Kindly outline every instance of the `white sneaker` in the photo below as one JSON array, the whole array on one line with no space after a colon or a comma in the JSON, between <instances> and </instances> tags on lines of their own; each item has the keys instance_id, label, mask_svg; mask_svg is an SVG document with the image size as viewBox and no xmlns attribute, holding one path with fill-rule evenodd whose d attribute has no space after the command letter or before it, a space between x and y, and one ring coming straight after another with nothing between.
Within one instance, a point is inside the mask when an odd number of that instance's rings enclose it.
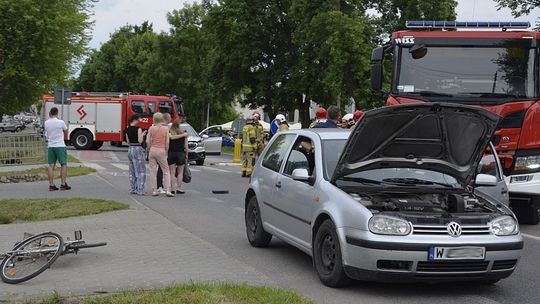
<instances>
[{"instance_id":1,"label":"white sneaker","mask_svg":"<svg viewBox=\"0 0 540 304\"><path fill-rule=\"evenodd\" d=\"M165 194L166 192L163 188L159 187L161 188L158 188L157 192L160 194Z\"/></svg>"}]
</instances>

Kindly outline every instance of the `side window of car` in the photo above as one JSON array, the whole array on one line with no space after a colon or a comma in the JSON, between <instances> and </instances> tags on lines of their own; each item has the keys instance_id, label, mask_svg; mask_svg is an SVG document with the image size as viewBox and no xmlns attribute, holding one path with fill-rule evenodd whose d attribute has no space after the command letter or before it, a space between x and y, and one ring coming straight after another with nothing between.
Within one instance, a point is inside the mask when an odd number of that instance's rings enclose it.
<instances>
[{"instance_id":1,"label":"side window of car","mask_svg":"<svg viewBox=\"0 0 540 304\"><path fill-rule=\"evenodd\" d=\"M144 101L138 100L133 100L131 104L131 108L133 113L138 114L142 114L146 113L146 109Z\"/></svg>"},{"instance_id":2,"label":"side window of car","mask_svg":"<svg viewBox=\"0 0 540 304\"><path fill-rule=\"evenodd\" d=\"M222 137L222 132L220 128L212 128L208 130L207 131L207 135L210 137Z\"/></svg>"},{"instance_id":3,"label":"side window of car","mask_svg":"<svg viewBox=\"0 0 540 304\"><path fill-rule=\"evenodd\" d=\"M313 174L315 163L314 144L310 138L300 136L295 142L292 149L286 164L283 174L290 176L295 169L304 169L308 170L310 176Z\"/></svg>"},{"instance_id":4,"label":"side window of car","mask_svg":"<svg viewBox=\"0 0 540 304\"><path fill-rule=\"evenodd\" d=\"M482 174L486 174L494 176L499 180L501 179L498 172L497 167L497 162L493 154L490 153L483 156L480 162L478 169L478 173Z\"/></svg>"},{"instance_id":5,"label":"side window of car","mask_svg":"<svg viewBox=\"0 0 540 304\"><path fill-rule=\"evenodd\" d=\"M262 162L262 165L267 168L274 171L279 172L283 161L290 146L295 136L291 134L286 135L281 135L273 141L271 145L266 153Z\"/></svg>"},{"instance_id":6,"label":"side window of car","mask_svg":"<svg viewBox=\"0 0 540 304\"><path fill-rule=\"evenodd\" d=\"M164 101L160 101L159 104L159 111L162 113L167 113L172 114L172 106L170 102Z\"/></svg>"},{"instance_id":7,"label":"side window of car","mask_svg":"<svg viewBox=\"0 0 540 304\"><path fill-rule=\"evenodd\" d=\"M148 102L148 104L149 114L152 115L156 112L156 102Z\"/></svg>"}]
</instances>

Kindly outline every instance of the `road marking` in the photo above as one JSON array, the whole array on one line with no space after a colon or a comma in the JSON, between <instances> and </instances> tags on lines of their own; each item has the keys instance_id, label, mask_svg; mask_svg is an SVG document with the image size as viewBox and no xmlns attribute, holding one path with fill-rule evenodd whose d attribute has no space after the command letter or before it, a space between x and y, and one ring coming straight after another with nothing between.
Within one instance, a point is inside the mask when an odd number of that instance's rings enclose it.
<instances>
[{"instance_id":1,"label":"road marking","mask_svg":"<svg viewBox=\"0 0 540 304\"><path fill-rule=\"evenodd\" d=\"M190 171L196 172L200 172L200 170L198 169L192 169L190 165Z\"/></svg>"},{"instance_id":2,"label":"road marking","mask_svg":"<svg viewBox=\"0 0 540 304\"><path fill-rule=\"evenodd\" d=\"M230 173L232 172L230 171L225 170L209 167L201 167L208 170L219 172Z\"/></svg>"},{"instance_id":3,"label":"road marking","mask_svg":"<svg viewBox=\"0 0 540 304\"><path fill-rule=\"evenodd\" d=\"M233 209L242 213L245 213L245 209L240 207L233 207Z\"/></svg>"},{"instance_id":4,"label":"road marking","mask_svg":"<svg viewBox=\"0 0 540 304\"><path fill-rule=\"evenodd\" d=\"M220 199L212 197L211 197L206 198L210 201L221 203L224 203L224 201Z\"/></svg>"},{"instance_id":5,"label":"road marking","mask_svg":"<svg viewBox=\"0 0 540 304\"><path fill-rule=\"evenodd\" d=\"M121 170L128 171L129 169L129 165L118 163L111 163L111 165Z\"/></svg>"},{"instance_id":6,"label":"road marking","mask_svg":"<svg viewBox=\"0 0 540 304\"><path fill-rule=\"evenodd\" d=\"M92 168L98 171L106 170L105 169L105 168L97 164L93 163L87 163L83 162L82 164L85 166Z\"/></svg>"},{"instance_id":7,"label":"road marking","mask_svg":"<svg viewBox=\"0 0 540 304\"><path fill-rule=\"evenodd\" d=\"M529 235L531 234L522 233L522 236L533 239L539 241L540 241L540 237L539 236Z\"/></svg>"}]
</instances>

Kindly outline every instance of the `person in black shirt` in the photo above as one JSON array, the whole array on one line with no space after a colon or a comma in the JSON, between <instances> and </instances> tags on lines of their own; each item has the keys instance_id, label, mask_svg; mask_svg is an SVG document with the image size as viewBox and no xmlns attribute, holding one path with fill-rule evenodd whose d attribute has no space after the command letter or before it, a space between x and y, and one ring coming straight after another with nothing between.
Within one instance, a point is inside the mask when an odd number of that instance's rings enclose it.
<instances>
[{"instance_id":1,"label":"person in black shirt","mask_svg":"<svg viewBox=\"0 0 540 304\"><path fill-rule=\"evenodd\" d=\"M139 115L134 115L130 118L128 127L125 131L125 139L129 146L128 152L129 168L130 194L144 195L145 191L146 171L145 151L141 144L143 142L143 138L147 131L144 131L138 127L139 119Z\"/></svg>"},{"instance_id":2,"label":"person in black shirt","mask_svg":"<svg viewBox=\"0 0 540 304\"><path fill-rule=\"evenodd\" d=\"M187 153L188 147L188 143L186 139L188 135L186 131L181 130L180 125L180 121L176 120L172 125L170 129L170 141L168 155L168 161L170 169L171 181L171 188L174 194L174 177L176 177L176 183L177 187L176 192L177 194L181 194L185 193L183 189L183 179L184 167L186 164L188 155Z\"/></svg>"}]
</instances>

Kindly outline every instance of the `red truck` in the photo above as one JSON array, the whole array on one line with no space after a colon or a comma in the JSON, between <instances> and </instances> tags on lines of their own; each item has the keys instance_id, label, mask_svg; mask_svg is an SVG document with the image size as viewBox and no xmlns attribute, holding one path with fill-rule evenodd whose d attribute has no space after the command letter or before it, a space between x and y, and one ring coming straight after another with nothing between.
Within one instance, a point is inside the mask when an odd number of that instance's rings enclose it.
<instances>
[{"instance_id":1,"label":"red truck","mask_svg":"<svg viewBox=\"0 0 540 304\"><path fill-rule=\"evenodd\" d=\"M510 195L511 206L521 223L538 224L540 208L540 32L527 30L531 25L527 22L470 22L448 21L408 21L406 30L395 32L388 43L373 50L372 57L371 84L374 91L381 91L384 87L389 93L386 99L386 105L390 106L399 104L423 102L449 102L482 107L503 117L492 141L496 148L502 161ZM383 69L392 69L390 88L384 82Z\"/></svg>"},{"instance_id":2,"label":"red truck","mask_svg":"<svg viewBox=\"0 0 540 304\"><path fill-rule=\"evenodd\" d=\"M86 150L90 149L97 150L107 141L114 143L121 143L123 139L122 135L127 125L129 117L135 114L141 114L139 127L147 130L152 124L152 116L155 112L170 113L174 122L183 112L181 101L177 98L168 96L134 95L127 93L97 92L73 92L71 98L62 104L51 95L43 95L43 105L42 116L44 122L51 108L56 106L59 110L59 118L65 121L68 128L66 140L70 142L77 149Z\"/></svg>"}]
</instances>

